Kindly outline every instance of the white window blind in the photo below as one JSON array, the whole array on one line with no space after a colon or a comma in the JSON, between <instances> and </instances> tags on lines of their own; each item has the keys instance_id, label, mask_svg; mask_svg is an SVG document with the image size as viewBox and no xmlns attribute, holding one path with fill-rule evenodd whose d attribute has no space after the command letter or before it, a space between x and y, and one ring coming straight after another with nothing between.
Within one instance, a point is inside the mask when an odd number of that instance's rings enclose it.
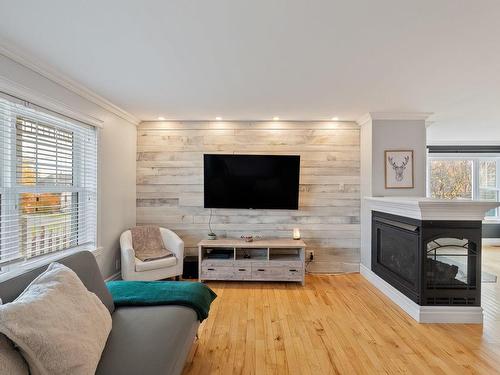
<instances>
[{"instance_id":1,"label":"white window blind","mask_svg":"<svg viewBox=\"0 0 500 375\"><path fill-rule=\"evenodd\" d=\"M97 133L94 127L48 114L0 97L0 265L3 269L7 265L44 255L81 246L96 246L97 209Z\"/></svg>"}]
</instances>

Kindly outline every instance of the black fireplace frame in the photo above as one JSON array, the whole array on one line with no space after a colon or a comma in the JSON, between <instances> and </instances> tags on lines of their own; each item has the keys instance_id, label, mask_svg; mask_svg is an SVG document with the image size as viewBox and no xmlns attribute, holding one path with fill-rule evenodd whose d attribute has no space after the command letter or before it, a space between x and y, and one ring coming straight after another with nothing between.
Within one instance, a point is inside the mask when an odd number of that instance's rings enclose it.
<instances>
[{"instance_id":1,"label":"black fireplace frame","mask_svg":"<svg viewBox=\"0 0 500 375\"><path fill-rule=\"evenodd\" d=\"M480 306L481 286L481 239L482 221L419 220L372 210L372 271L416 303L423 306L443 305L448 306ZM472 281L462 288L428 288L426 263L427 251L427 243L440 238L468 239L468 260L473 258L474 264L468 264L468 280ZM384 233L389 235L396 241L401 241L408 245L404 248L406 259L414 263L409 273L407 269L397 272L381 262L381 240Z\"/></svg>"}]
</instances>

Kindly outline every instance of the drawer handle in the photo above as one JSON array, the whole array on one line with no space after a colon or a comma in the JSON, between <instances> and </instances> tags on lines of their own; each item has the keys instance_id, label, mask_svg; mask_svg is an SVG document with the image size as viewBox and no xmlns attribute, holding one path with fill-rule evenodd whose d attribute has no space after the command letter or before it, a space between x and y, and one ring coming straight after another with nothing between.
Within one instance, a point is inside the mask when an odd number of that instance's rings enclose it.
<instances>
[{"instance_id":1,"label":"drawer handle","mask_svg":"<svg viewBox=\"0 0 500 375\"><path fill-rule=\"evenodd\" d=\"M263 272L266 270L264 269L258 269L257 271Z\"/></svg>"},{"instance_id":2,"label":"drawer handle","mask_svg":"<svg viewBox=\"0 0 500 375\"><path fill-rule=\"evenodd\" d=\"M240 268L239 271L246 271L246 269Z\"/></svg>"},{"instance_id":3,"label":"drawer handle","mask_svg":"<svg viewBox=\"0 0 500 375\"><path fill-rule=\"evenodd\" d=\"M291 269L288 271L293 272L297 272L297 270L295 269Z\"/></svg>"},{"instance_id":4,"label":"drawer handle","mask_svg":"<svg viewBox=\"0 0 500 375\"><path fill-rule=\"evenodd\" d=\"M211 271L215 271L215 269L213 268L209 268L206 270Z\"/></svg>"}]
</instances>

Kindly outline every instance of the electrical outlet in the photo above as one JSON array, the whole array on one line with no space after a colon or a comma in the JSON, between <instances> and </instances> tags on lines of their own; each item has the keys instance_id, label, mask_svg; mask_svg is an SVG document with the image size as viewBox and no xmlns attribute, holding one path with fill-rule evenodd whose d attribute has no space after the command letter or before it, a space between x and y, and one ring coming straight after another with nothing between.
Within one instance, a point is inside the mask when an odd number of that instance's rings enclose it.
<instances>
[{"instance_id":1,"label":"electrical outlet","mask_svg":"<svg viewBox=\"0 0 500 375\"><path fill-rule=\"evenodd\" d=\"M121 266L121 259L119 258L115 260L115 269L116 271L120 270Z\"/></svg>"},{"instance_id":2,"label":"electrical outlet","mask_svg":"<svg viewBox=\"0 0 500 375\"><path fill-rule=\"evenodd\" d=\"M304 260L309 261L313 261L314 259L314 251L312 250L306 250L306 259Z\"/></svg>"}]
</instances>

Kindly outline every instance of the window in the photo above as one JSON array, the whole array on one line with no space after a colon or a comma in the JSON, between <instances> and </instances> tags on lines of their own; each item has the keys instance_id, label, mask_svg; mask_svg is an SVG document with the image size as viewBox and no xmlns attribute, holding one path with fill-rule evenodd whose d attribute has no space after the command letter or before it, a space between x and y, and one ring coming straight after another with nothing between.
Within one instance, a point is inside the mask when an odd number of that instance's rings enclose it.
<instances>
[{"instance_id":1,"label":"window","mask_svg":"<svg viewBox=\"0 0 500 375\"><path fill-rule=\"evenodd\" d=\"M500 182L497 177L499 172L500 164L500 157L495 155L493 156L480 156L463 154L459 156L438 155L430 154L428 166L428 196L435 198L448 199L475 199L499 201ZM491 218L500 219L500 214L499 209L492 209L486 214L486 218Z\"/></svg>"},{"instance_id":2,"label":"window","mask_svg":"<svg viewBox=\"0 0 500 375\"><path fill-rule=\"evenodd\" d=\"M97 184L97 136L95 128L75 121L69 121L0 98L0 142L2 146L0 153L0 266L3 272L11 264L68 249L85 246L95 247L96 240Z\"/></svg>"}]
</instances>

